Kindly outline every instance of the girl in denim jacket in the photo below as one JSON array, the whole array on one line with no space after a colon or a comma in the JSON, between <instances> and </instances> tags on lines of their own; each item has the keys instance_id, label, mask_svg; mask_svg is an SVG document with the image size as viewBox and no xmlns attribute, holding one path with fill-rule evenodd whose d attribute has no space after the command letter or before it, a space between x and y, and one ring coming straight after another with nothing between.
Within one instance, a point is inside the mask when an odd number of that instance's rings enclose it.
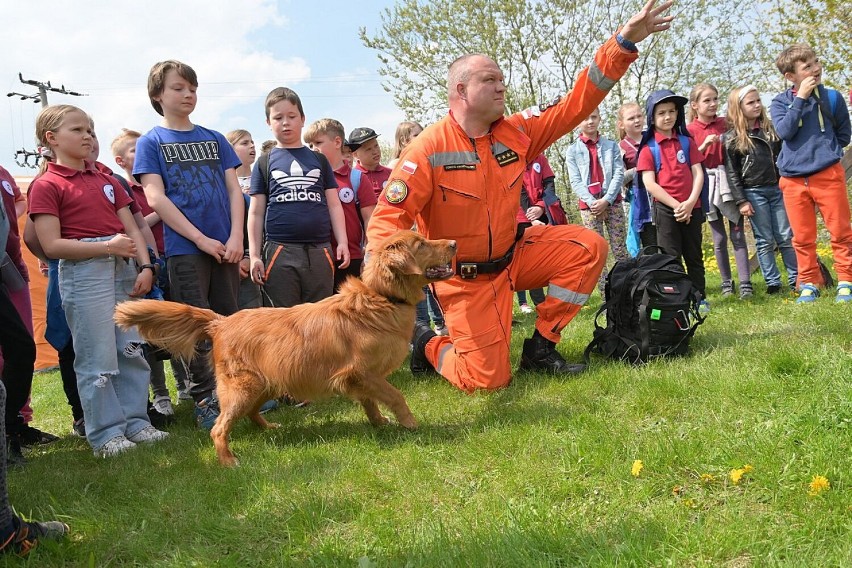
<instances>
[{"instance_id":1,"label":"girl in denim jacket","mask_svg":"<svg viewBox=\"0 0 852 568\"><path fill-rule=\"evenodd\" d=\"M569 180L572 189L579 199L578 204L584 226L595 231L608 240L616 261L630 258L626 243L627 231L624 211L621 206L622 196L621 191L624 173L624 165L620 149L617 143L602 136L598 130L601 120L599 112L596 108L580 125L580 136L567 150L567 161ZM603 297L607 271L606 266L600 277L598 286Z\"/></svg>"}]
</instances>

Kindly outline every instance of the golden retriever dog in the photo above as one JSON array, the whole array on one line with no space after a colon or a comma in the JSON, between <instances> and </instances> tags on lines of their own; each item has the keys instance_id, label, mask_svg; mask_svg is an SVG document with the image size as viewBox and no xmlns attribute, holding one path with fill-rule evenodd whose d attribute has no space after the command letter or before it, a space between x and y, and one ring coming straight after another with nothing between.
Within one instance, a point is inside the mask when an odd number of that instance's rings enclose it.
<instances>
[{"instance_id":1,"label":"golden retriever dog","mask_svg":"<svg viewBox=\"0 0 852 568\"><path fill-rule=\"evenodd\" d=\"M258 411L263 403L286 393L300 400L315 400L339 393L360 403L373 426L390 422L378 409L379 403L389 408L403 428L415 429L418 425L401 393L386 380L405 360L415 321L415 306L423 297L423 285L453 276L451 262L456 250L456 241L443 240L431 241L412 231L402 231L388 238L364 265L362 279L348 278L337 294L316 303L308 303L289 308L261 308L244 310L226 317L212 311L178 303L153 300L128 301L116 306L115 321L124 328L136 326L145 340L187 360L193 356L197 342L208 339L212 342L211 358L216 377L220 412L211 434L221 465L234 466L238 462L229 447L229 434L236 420L246 416L263 429L280 427L265 420Z\"/></svg>"}]
</instances>

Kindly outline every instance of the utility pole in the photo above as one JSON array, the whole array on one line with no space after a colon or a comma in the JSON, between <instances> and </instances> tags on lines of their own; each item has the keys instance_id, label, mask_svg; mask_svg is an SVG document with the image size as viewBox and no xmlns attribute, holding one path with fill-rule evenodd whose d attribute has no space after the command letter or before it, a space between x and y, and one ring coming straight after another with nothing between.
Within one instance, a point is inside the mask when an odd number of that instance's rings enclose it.
<instances>
[{"instance_id":1,"label":"utility pole","mask_svg":"<svg viewBox=\"0 0 852 568\"><path fill-rule=\"evenodd\" d=\"M39 91L37 95L29 95L16 92L7 93L7 97L19 96L21 100L31 100L35 103L41 103L42 108L47 107L49 103L47 93L49 91L74 96L86 96L85 94L72 91L66 89L64 84L57 88L52 86L50 81L44 82L33 80L25 80L19 71L19 79L21 83L36 87ZM31 151L24 148L15 152L14 157L17 164L21 167L28 167L34 169L38 167L38 163L41 157L38 151ZM30 163L30 158L34 158L32 166Z\"/></svg>"}]
</instances>

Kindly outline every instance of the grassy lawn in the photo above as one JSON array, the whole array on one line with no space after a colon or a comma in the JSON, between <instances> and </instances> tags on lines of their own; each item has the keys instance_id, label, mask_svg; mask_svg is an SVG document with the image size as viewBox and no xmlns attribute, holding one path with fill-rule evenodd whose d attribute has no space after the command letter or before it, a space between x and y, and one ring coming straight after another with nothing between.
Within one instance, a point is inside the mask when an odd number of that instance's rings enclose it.
<instances>
[{"instance_id":1,"label":"grassy lawn","mask_svg":"<svg viewBox=\"0 0 852 568\"><path fill-rule=\"evenodd\" d=\"M85 441L69 436L71 418L56 371L36 376L33 395L38 427L64 436L60 442L28 451L29 465L9 472L9 498L19 512L37 519L62 518L73 528L68 542L40 547L29 559L36 566L493 566L850 566L852 555L852 305L835 306L832 293L810 306L796 306L791 298L766 297L759 277L756 296L748 303L711 294L713 313L698 331L688 358L655 362L640 368L597 360L590 371L574 380L519 373L508 390L467 396L439 378L413 378L405 367L390 378L404 393L422 428L412 433L395 426L373 429L357 405L342 399L279 409L267 415L283 428L260 433L246 420L234 430L232 446L243 464L235 471L219 468L209 436L193 427L189 404L180 405L170 440L108 460L95 459ZM576 361L590 338L598 296L565 331L560 351ZM529 315L516 330L514 363L534 321ZM826 476L832 487L815 496L808 493L815 475ZM643 462L638 477L630 473L636 459ZM737 484L729 476L735 469L745 469ZM718 279L709 281L708 290L718 290Z\"/></svg>"}]
</instances>

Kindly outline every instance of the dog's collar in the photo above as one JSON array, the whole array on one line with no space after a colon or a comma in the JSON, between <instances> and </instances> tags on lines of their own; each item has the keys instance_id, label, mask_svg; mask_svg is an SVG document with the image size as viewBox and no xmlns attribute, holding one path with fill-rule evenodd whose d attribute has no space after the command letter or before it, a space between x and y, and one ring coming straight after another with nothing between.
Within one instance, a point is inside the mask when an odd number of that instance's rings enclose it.
<instances>
[{"instance_id":1,"label":"dog's collar","mask_svg":"<svg viewBox=\"0 0 852 568\"><path fill-rule=\"evenodd\" d=\"M408 302L404 299L389 295L384 295L385 298L389 301L394 304L408 304Z\"/></svg>"}]
</instances>

